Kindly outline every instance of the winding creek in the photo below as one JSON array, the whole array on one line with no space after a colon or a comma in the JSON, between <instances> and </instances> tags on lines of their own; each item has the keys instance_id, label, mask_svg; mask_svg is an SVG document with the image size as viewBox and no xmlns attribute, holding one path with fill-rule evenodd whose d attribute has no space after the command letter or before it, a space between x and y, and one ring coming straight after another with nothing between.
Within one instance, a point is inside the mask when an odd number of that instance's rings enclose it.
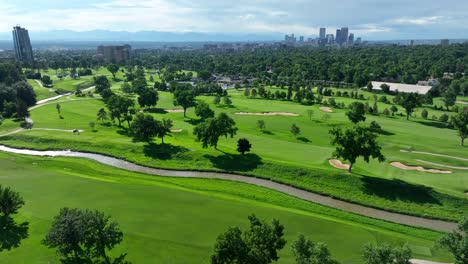
<instances>
[{"instance_id":1,"label":"winding creek","mask_svg":"<svg viewBox=\"0 0 468 264\"><path fill-rule=\"evenodd\" d=\"M99 154L71 151L41 151L11 148L6 146L0 145L0 151L11 153L36 156L63 157L76 157L89 159L113 167L130 171L160 176L164 176L188 178L197 178L220 179L245 183L267 188L281 192L304 200L345 211L369 217L410 226L425 228L446 232L451 231L456 228L456 223L446 221L430 219L385 211L339 200L326 196L306 191L283 184L264 179L227 173L217 172L182 171L151 168L139 165L123 160Z\"/></svg>"}]
</instances>

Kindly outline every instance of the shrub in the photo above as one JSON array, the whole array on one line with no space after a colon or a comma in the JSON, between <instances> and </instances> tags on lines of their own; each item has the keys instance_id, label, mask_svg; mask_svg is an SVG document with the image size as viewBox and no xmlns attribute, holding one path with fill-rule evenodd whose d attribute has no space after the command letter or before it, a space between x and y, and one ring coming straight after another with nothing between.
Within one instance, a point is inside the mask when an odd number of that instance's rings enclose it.
<instances>
[{"instance_id":1,"label":"shrub","mask_svg":"<svg viewBox=\"0 0 468 264\"><path fill-rule=\"evenodd\" d=\"M425 119L429 118L428 117L428 112L425 108L421 113L421 117Z\"/></svg>"},{"instance_id":2,"label":"shrub","mask_svg":"<svg viewBox=\"0 0 468 264\"><path fill-rule=\"evenodd\" d=\"M449 120L449 118L447 114L444 114L439 117L439 121L445 123Z\"/></svg>"}]
</instances>

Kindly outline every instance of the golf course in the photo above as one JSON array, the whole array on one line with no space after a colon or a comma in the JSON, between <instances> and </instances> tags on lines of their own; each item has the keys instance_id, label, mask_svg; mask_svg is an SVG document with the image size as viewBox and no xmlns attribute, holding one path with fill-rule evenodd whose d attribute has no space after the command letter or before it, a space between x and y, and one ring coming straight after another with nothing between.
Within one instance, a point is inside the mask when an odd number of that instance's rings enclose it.
<instances>
[{"instance_id":1,"label":"golf course","mask_svg":"<svg viewBox=\"0 0 468 264\"><path fill-rule=\"evenodd\" d=\"M216 147L204 148L195 135L196 127L203 121L197 115L194 107L189 107L184 118L184 108L174 104L174 92L158 91L157 105L149 107L139 107L137 94L122 92L126 72L122 67L114 77L104 68L98 68L92 75L77 79L69 77L59 78L49 70L54 82L53 90L43 87L39 81L27 80L41 102L29 108L30 127L21 127L21 120L5 119L0 126L0 183L20 192L26 203L15 218L17 222L29 222L29 234L17 249L0 253L0 263L60 263L54 250L40 244L57 213L62 207L94 209L104 212L118 222L124 233L124 241L113 251L114 256L124 251L131 263L209 263L216 237L230 226L247 226L247 216L254 214L268 221L278 219L285 227L285 240L292 241L301 233L317 241L325 242L336 259L345 264L361 264L363 244L370 243L408 244L414 258L446 262L453 260L448 252L435 246L437 239L456 226L456 222L468 215L468 147L460 146L457 132L442 121L420 117L423 110L428 111L430 116L452 115L456 113L422 104L407 119L403 108L391 102L395 95L378 94L353 88L330 88L332 94L323 96L323 104L305 105L289 100L271 100L246 94L246 88L228 89L223 102L217 102L213 95L198 95L195 100L208 104L216 116L224 112L234 120L238 131L234 137L220 137ZM376 121L381 127L378 140L386 161L358 159L349 174L347 161L334 156L335 149L329 131L334 128L351 128L346 112L340 105L349 105L357 99L336 95L340 92L363 94L360 101L377 106L381 113L367 114L364 125ZM98 92L92 77L107 76L113 94L129 97L134 103L134 112L152 116L155 120L172 119L172 127L168 136L144 141L131 136L130 121L98 120L97 113L107 107L105 98ZM250 152L241 155L236 148L239 138L247 138L252 145ZM280 263L293 263L294 257L288 245L280 252ZM161 76L145 70L148 86L161 81ZM383 213L374 214L352 209L353 205ZM283 92L285 88L266 86L268 93ZM468 97L458 97L457 106L462 108ZM386 115L381 112L392 107L398 108L393 114ZM321 198L306 198L294 192L315 195ZM331 199L342 206L322 202L318 199ZM411 221L397 220L398 216L415 217ZM37 151L38 155L21 155L22 151ZM443 105L440 98L434 98L434 104ZM299 128L299 133L292 133L292 125ZM102 155L102 160L85 156ZM423 224L424 220L442 224ZM53 151L62 151L66 154L55 155ZM395 214L396 218L387 217L385 213ZM384 95L388 100L376 100Z\"/></svg>"}]
</instances>

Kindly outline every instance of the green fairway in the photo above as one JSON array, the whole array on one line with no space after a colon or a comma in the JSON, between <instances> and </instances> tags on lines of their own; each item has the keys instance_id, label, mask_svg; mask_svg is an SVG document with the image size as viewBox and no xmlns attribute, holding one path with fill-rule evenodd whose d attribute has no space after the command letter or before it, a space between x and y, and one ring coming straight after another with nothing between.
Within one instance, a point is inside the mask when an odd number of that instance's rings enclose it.
<instances>
[{"instance_id":1,"label":"green fairway","mask_svg":"<svg viewBox=\"0 0 468 264\"><path fill-rule=\"evenodd\" d=\"M0 183L11 187L20 192L26 201L26 205L15 219L29 222L29 236L18 249L0 253L0 263L58 263L55 253L40 244L51 223L53 217L62 206L97 209L112 215L115 220L119 222L124 233L124 242L116 251L128 252L128 259L135 263L207 263L217 235L231 226L238 225L243 227L247 226L247 216L253 213L268 220L276 217L286 226L286 238L289 242L281 252L280 263L293 263L289 244L299 232L311 237L313 241L324 241L329 245L335 257L345 264L361 263L361 246L367 242L388 242L396 244L408 243L417 258L449 261L445 253L433 249L433 243L441 235L435 232L396 225L350 214L312 204L274 191L245 184L214 180L163 178L143 175L119 170L82 159L30 157L0 153Z\"/></svg>"},{"instance_id":2,"label":"green fairway","mask_svg":"<svg viewBox=\"0 0 468 264\"><path fill-rule=\"evenodd\" d=\"M207 101L217 113L226 112L235 119L240 133L233 139L220 139L219 151L212 149L202 149L192 134L193 123L197 118L192 107L187 112L188 118L184 119L182 113L164 113L163 109L178 109L173 106L172 94L160 91L157 109L144 110L158 118L170 118L174 120L174 129L183 129L165 141L173 146L135 142L125 135L125 130L114 126L103 125L96 121L96 112L105 105L98 98L62 98L30 112L35 123L33 128L72 129L86 130L79 135L61 131L32 130L2 138L1 143L13 146L43 149L72 149L96 152L124 158L147 166L181 169L223 170L272 178L307 189L363 204L390 210L425 216L456 220L463 215L468 215L468 203L465 193L468 189L468 171L429 165L418 160L457 167L468 167L466 160L400 152L410 147L415 150L466 158L467 148L458 146L456 131L446 128L444 124L423 119L419 117L411 117L409 121L399 116L367 115L367 122L377 121L385 131L380 140L387 161L383 163L372 161L368 164L358 159L353 175L348 175L330 166L328 162L334 149L331 145L328 131L335 126L345 127L350 126L344 110L333 108L333 113L326 114L316 106L306 106L291 102L246 98L241 91L229 90L234 106L214 106L212 97L201 96L197 99ZM453 174L437 174L414 171L404 171L389 164L394 161L451 171ZM242 137L248 138L253 144L252 154L245 158L236 154L236 140ZM284 116L266 116L236 115L235 112L265 112L269 111L297 113L298 117ZM301 137L297 140L289 131L293 122L301 128ZM259 119L266 121L266 129L262 132L255 126ZM336 96L336 101L348 104L354 100ZM0 128L0 135L12 129L3 124ZM89 122L97 122L96 132L90 131ZM56 103L61 103L61 120L56 109ZM389 104L379 103L379 109L391 108ZM120 83L114 83L112 90L119 92ZM309 109L315 111L311 121L307 114ZM448 112L429 110L438 116ZM373 97L369 92L363 92L366 98ZM322 119L327 114L330 120ZM420 108L415 115L419 116Z\"/></svg>"}]
</instances>

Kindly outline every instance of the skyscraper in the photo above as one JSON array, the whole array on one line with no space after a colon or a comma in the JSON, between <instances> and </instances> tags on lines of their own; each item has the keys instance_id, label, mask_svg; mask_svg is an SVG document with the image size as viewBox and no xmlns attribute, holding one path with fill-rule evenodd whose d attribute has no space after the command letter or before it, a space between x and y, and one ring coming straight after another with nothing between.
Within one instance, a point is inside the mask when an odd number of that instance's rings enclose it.
<instances>
[{"instance_id":1,"label":"skyscraper","mask_svg":"<svg viewBox=\"0 0 468 264\"><path fill-rule=\"evenodd\" d=\"M342 30L338 29L336 31L335 39L335 43L340 44L341 44L341 31Z\"/></svg>"},{"instance_id":2,"label":"skyscraper","mask_svg":"<svg viewBox=\"0 0 468 264\"><path fill-rule=\"evenodd\" d=\"M326 37L326 28L320 28L320 39L325 39Z\"/></svg>"},{"instance_id":3,"label":"skyscraper","mask_svg":"<svg viewBox=\"0 0 468 264\"><path fill-rule=\"evenodd\" d=\"M32 48L28 32L25 28L21 28L20 26L16 26L15 28L14 26L12 33L13 33L13 37L15 52L16 59L20 61L27 62L31 62L34 60L33 55Z\"/></svg>"},{"instance_id":4,"label":"skyscraper","mask_svg":"<svg viewBox=\"0 0 468 264\"><path fill-rule=\"evenodd\" d=\"M348 27L342 27L340 33L340 40L339 44L341 45L342 44L347 43L348 39L349 31Z\"/></svg>"},{"instance_id":5,"label":"skyscraper","mask_svg":"<svg viewBox=\"0 0 468 264\"><path fill-rule=\"evenodd\" d=\"M354 46L354 35L352 32L350 35L349 33L348 41L348 45L352 46L353 44Z\"/></svg>"}]
</instances>

